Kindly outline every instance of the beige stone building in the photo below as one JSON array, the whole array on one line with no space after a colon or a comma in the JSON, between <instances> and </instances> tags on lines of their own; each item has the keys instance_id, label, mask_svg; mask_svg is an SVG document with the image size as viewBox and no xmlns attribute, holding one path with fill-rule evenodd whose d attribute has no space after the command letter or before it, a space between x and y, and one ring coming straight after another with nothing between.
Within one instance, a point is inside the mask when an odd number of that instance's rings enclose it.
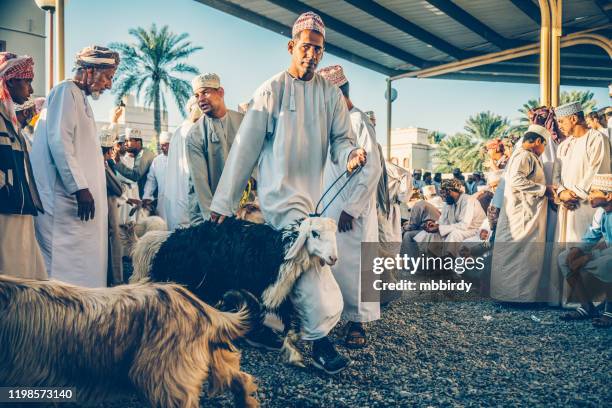
<instances>
[{"instance_id":1,"label":"beige stone building","mask_svg":"<svg viewBox=\"0 0 612 408\"><path fill-rule=\"evenodd\" d=\"M0 0L0 52L9 51L19 55L29 55L33 57L35 74L32 86L34 90L34 97L46 95L47 74L46 31L45 13L37 7L34 1L8 1Z\"/></svg>"},{"instance_id":2,"label":"beige stone building","mask_svg":"<svg viewBox=\"0 0 612 408\"><path fill-rule=\"evenodd\" d=\"M143 138L143 144L147 145L152 142L155 136L154 123L154 113L153 109L136 105L136 98L132 95L128 95L123 98L125 106L124 115L119 119L120 133L124 132L125 128L137 128L141 130ZM168 115L167 111L161 111L161 131L168 131ZM96 122L98 129L108 126L109 122Z\"/></svg>"},{"instance_id":3,"label":"beige stone building","mask_svg":"<svg viewBox=\"0 0 612 408\"><path fill-rule=\"evenodd\" d=\"M390 161L398 165L407 169L417 169L432 170L435 166L435 160L434 156L437 149L437 145L431 145L428 141L428 130L423 128L411 127L409 128L403 128L393 129L391 133L391 157Z\"/></svg>"}]
</instances>

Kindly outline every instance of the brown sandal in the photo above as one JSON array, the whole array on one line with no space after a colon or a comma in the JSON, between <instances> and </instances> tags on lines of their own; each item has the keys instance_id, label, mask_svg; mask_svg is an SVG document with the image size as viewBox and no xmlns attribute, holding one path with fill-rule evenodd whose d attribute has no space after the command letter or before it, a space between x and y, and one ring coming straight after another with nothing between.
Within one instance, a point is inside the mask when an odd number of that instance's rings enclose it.
<instances>
[{"instance_id":1,"label":"brown sandal","mask_svg":"<svg viewBox=\"0 0 612 408\"><path fill-rule=\"evenodd\" d=\"M347 348L357 349L366 347L367 343L366 334L365 330L362 324L353 322L349 322L347 325L347 332L345 340L345 344Z\"/></svg>"}]
</instances>

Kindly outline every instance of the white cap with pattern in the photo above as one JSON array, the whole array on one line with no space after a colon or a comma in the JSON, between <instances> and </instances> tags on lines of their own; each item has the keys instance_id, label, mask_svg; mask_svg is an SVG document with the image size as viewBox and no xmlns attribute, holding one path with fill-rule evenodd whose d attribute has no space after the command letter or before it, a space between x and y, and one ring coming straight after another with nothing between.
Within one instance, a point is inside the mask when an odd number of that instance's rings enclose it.
<instances>
[{"instance_id":1,"label":"white cap with pattern","mask_svg":"<svg viewBox=\"0 0 612 408\"><path fill-rule=\"evenodd\" d=\"M554 109L556 117L563 117L573 115L584 110L580 102L571 102L566 104L565 104L558 107Z\"/></svg>"},{"instance_id":2,"label":"white cap with pattern","mask_svg":"<svg viewBox=\"0 0 612 408\"><path fill-rule=\"evenodd\" d=\"M206 88L210 88L217 89L221 87L220 78L217 74L213 73L205 73L196 76L192 81L192 89L194 93L201 89Z\"/></svg>"},{"instance_id":3,"label":"white cap with pattern","mask_svg":"<svg viewBox=\"0 0 612 408\"><path fill-rule=\"evenodd\" d=\"M591 190L597 190L605 192L612 192L612 174L598 174L594 176L591 186Z\"/></svg>"},{"instance_id":4,"label":"white cap with pattern","mask_svg":"<svg viewBox=\"0 0 612 408\"><path fill-rule=\"evenodd\" d=\"M135 128L126 128L125 132L126 138L126 140L137 139L143 140L142 139L142 135L140 130Z\"/></svg>"}]
</instances>

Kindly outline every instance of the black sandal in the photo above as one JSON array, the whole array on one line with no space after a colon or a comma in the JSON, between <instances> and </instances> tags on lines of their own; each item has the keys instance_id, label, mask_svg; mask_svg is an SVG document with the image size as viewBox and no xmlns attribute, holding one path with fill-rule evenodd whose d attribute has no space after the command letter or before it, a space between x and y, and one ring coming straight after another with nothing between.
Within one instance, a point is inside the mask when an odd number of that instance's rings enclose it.
<instances>
[{"instance_id":1,"label":"black sandal","mask_svg":"<svg viewBox=\"0 0 612 408\"><path fill-rule=\"evenodd\" d=\"M345 342L346 347L353 349L358 349L366 347L367 343L366 334L365 330L362 324L358 323L349 322L347 325L347 332Z\"/></svg>"},{"instance_id":2,"label":"black sandal","mask_svg":"<svg viewBox=\"0 0 612 408\"><path fill-rule=\"evenodd\" d=\"M574 321L591 319L592 318L596 316L591 313L590 313L585 309L583 307L579 307L575 310L564 314L560 317L561 320L566 321Z\"/></svg>"},{"instance_id":3,"label":"black sandal","mask_svg":"<svg viewBox=\"0 0 612 408\"><path fill-rule=\"evenodd\" d=\"M601 328L608 328L612 327L612 312L603 312L601 316L597 318L593 319L592 323L594 327Z\"/></svg>"}]
</instances>

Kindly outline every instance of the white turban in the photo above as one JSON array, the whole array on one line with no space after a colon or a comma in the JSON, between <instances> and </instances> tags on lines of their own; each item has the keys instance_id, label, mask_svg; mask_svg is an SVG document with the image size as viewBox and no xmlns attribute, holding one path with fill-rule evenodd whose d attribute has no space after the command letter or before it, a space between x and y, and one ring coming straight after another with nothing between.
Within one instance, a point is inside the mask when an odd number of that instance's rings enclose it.
<instances>
[{"instance_id":1,"label":"white turban","mask_svg":"<svg viewBox=\"0 0 612 408\"><path fill-rule=\"evenodd\" d=\"M162 144L166 143L170 143L172 137L172 133L171 133L167 131L162 131L160 134L159 139L159 143Z\"/></svg>"}]
</instances>

